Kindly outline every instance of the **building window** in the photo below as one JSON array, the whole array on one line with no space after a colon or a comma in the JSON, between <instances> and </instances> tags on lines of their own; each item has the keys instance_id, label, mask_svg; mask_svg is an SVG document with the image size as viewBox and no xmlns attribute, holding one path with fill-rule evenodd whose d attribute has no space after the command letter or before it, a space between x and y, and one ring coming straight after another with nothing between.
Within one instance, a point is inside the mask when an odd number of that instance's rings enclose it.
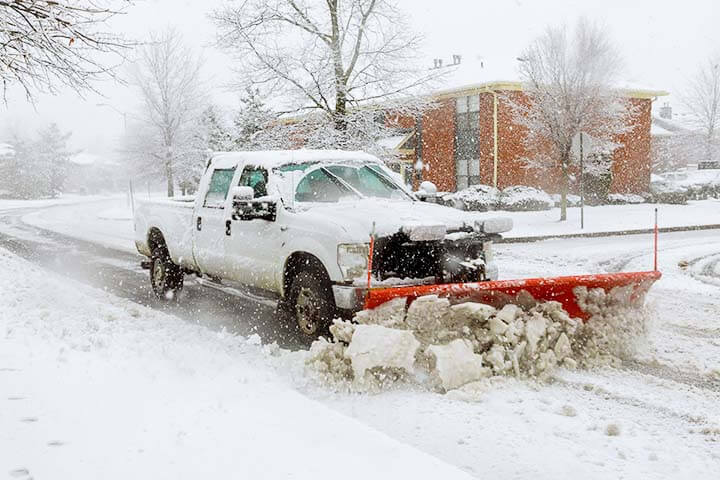
<instances>
[{"instance_id":1,"label":"building window","mask_svg":"<svg viewBox=\"0 0 720 480\"><path fill-rule=\"evenodd\" d=\"M479 140L480 131L479 122L480 99L478 94L456 98L455 144L456 188L460 190L480 183Z\"/></svg>"}]
</instances>

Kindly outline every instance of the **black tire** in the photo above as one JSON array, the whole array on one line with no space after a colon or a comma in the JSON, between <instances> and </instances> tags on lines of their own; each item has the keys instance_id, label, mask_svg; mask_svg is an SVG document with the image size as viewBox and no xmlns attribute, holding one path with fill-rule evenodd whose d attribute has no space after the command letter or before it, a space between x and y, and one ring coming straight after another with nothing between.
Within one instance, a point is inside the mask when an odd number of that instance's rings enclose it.
<instances>
[{"instance_id":1,"label":"black tire","mask_svg":"<svg viewBox=\"0 0 720 480\"><path fill-rule=\"evenodd\" d=\"M306 338L316 338L329 335L329 326L337 314L330 282L325 274L312 271L300 271L292 281L287 299L281 308L289 313L289 319L296 331Z\"/></svg>"},{"instance_id":2,"label":"black tire","mask_svg":"<svg viewBox=\"0 0 720 480\"><path fill-rule=\"evenodd\" d=\"M184 273L181 267L173 263L166 249L162 248L156 248L153 252L151 258L150 273L151 287L156 297L162 300L172 300L177 299L179 290L182 290L184 281Z\"/></svg>"}]
</instances>

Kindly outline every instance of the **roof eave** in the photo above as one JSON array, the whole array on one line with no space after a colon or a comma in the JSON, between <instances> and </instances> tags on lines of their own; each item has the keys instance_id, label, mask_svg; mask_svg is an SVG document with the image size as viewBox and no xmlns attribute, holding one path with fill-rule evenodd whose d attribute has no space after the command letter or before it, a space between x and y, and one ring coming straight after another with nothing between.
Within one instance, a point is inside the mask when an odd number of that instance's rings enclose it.
<instances>
[{"instance_id":1,"label":"roof eave","mask_svg":"<svg viewBox=\"0 0 720 480\"><path fill-rule=\"evenodd\" d=\"M439 100L496 91L523 91L523 86L522 82L514 81L493 81L477 84L473 84L440 91L433 94L432 98ZM669 92L662 90L636 89L619 88L618 91L624 96L630 98L647 99L651 99L663 96L668 96Z\"/></svg>"}]
</instances>

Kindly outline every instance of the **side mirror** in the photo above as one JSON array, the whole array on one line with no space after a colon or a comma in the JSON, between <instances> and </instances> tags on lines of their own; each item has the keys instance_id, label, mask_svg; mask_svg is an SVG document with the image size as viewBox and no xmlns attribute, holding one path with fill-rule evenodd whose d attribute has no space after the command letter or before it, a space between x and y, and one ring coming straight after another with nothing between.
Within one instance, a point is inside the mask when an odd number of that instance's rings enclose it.
<instances>
[{"instance_id":1,"label":"side mirror","mask_svg":"<svg viewBox=\"0 0 720 480\"><path fill-rule=\"evenodd\" d=\"M234 200L245 201L251 201L254 196L254 191L252 187L246 186L238 186L233 188L232 193Z\"/></svg>"},{"instance_id":2,"label":"side mirror","mask_svg":"<svg viewBox=\"0 0 720 480\"><path fill-rule=\"evenodd\" d=\"M419 199L423 201L434 203L436 202L437 193L437 189L436 185L432 182L428 181L424 181L419 185L419 190L416 194Z\"/></svg>"},{"instance_id":3,"label":"side mirror","mask_svg":"<svg viewBox=\"0 0 720 480\"><path fill-rule=\"evenodd\" d=\"M423 181L420 185L420 191L421 191L428 195L436 195L437 193L437 187L433 182L427 181Z\"/></svg>"},{"instance_id":4,"label":"side mirror","mask_svg":"<svg viewBox=\"0 0 720 480\"><path fill-rule=\"evenodd\" d=\"M232 217L233 220L240 220L244 221L256 219L261 219L269 221L275 221L277 210L277 199L269 196L262 197L257 199L253 198L253 189L250 187L237 187L233 190ZM246 191L240 191L240 189L248 189L250 193L249 197Z\"/></svg>"}]
</instances>

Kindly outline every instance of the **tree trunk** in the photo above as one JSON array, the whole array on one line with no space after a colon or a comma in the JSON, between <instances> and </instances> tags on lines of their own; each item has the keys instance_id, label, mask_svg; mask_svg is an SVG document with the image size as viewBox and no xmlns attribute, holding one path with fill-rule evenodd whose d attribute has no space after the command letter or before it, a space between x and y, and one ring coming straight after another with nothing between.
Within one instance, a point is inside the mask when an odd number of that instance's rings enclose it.
<instances>
[{"instance_id":1,"label":"tree trunk","mask_svg":"<svg viewBox=\"0 0 720 480\"><path fill-rule=\"evenodd\" d=\"M336 107L334 117L335 128L340 131L345 131L347 128L347 123L346 119L347 107L346 103L347 101L345 95L343 91L338 90L336 96Z\"/></svg>"},{"instance_id":2,"label":"tree trunk","mask_svg":"<svg viewBox=\"0 0 720 480\"><path fill-rule=\"evenodd\" d=\"M560 188L560 197L561 195L560 204L560 221L566 221L567 217L567 197L569 186L569 174L568 170L569 156L569 148L563 155L563 157L561 160L561 172L562 172Z\"/></svg>"},{"instance_id":3,"label":"tree trunk","mask_svg":"<svg viewBox=\"0 0 720 480\"><path fill-rule=\"evenodd\" d=\"M331 22L331 38L330 42L332 51L332 58L334 70L335 96L335 111L333 112L335 128L340 131L345 131L347 128L346 116L347 110L347 88L341 47L340 42L340 28L338 22L338 0L328 0L328 4Z\"/></svg>"},{"instance_id":4,"label":"tree trunk","mask_svg":"<svg viewBox=\"0 0 720 480\"><path fill-rule=\"evenodd\" d=\"M174 180L172 164L170 151L168 150L166 154L165 170L167 182L167 197L174 197Z\"/></svg>"}]
</instances>

